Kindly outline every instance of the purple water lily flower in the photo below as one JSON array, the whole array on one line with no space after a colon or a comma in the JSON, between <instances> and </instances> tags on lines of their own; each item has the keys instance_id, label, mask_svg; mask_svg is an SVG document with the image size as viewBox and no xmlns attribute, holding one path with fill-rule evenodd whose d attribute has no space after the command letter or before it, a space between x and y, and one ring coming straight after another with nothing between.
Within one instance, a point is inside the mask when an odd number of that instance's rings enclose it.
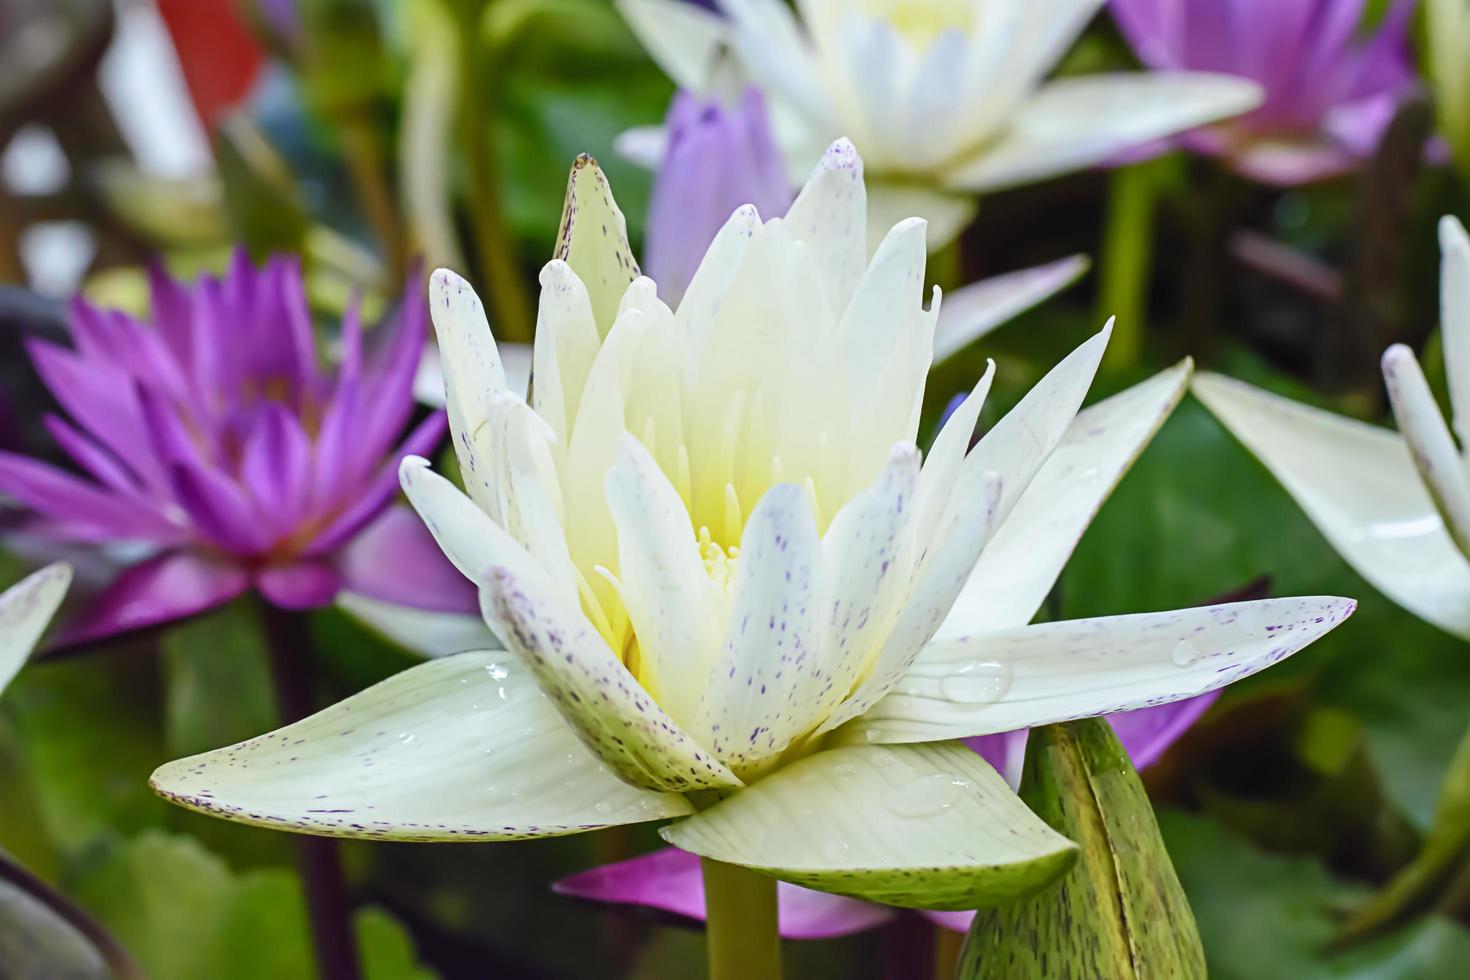
<instances>
[{"instance_id":1,"label":"purple water lily flower","mask_svg":"<svg viewBox=\"0 0 1470 980\"><path fill-rule=\"evenodd\" d=\"M100 544L146 558L126 566L62 631L56 643L70 645L179 618L216 606L251 588L280 608L301 609L330 603L344 587L375 597L446 610L472 608L473 596L406 508L394 507L399 459L431 451L447 429L443 412L434 412L398 443L414 409L411 383L426 336L426 309L416 275L394 324L376 330L368 351L355 307L343 319L340 368L323 370L297 261L277 256L257 270L243 250L235 253L224 278L203 277L190 288L155 270L150 277L153 325L76 300L69 311L74 348L37 341L28 346L34 366L68 417L48 416L47 428L85 476L14 453L0 453L0 488L35 512L34 531L51 540Z\"/></svg>"},{"instance_id":2,"label":"purple water lily flower","mask_svg":"<svg viewBox=\"0 0 1470 980\"><path fill-rule=\"evenodd\" d=\"M1110 0L1113 16L1142 62L1159 70L1187 69L1236 74L1257 81L1266 91L1265 101L1255 110L1224 123L1191 132L1181 139L1194 151L1223 157L1235 171L1260 181L1281 186L1298 185L1349 171L1374 149L1398 105L1415 87L1415 74L1408 43L1408 24L1414 0L1395 0L1368 37L1359 35L1366 0Z\"/></svg>"},{"instance_id":3,"label":"purple water lily flower","mask_svg":"<svg viewBox=\"0 0 1470 980\"><path fill-rule=\"evenodd\" d=\"M704 99L683 91L675 95L666 118L667 143L655 178L646 231L644 272L658 284L659 296L672 306L677 304L714 236L739 206L752 203L763 217L784 214L794 195L772 136L763 97L755 87L746 88L737 103L727 106L717 99Z\"/></svg>"},{"instance_id":4,"label":"purple water lily flower","mask_svg":"<svg viewBox=\"0 0 1470 980\"><path fill-rule=\"evenodd\" d=\"M594 868L560 880L552 887L560 894L604 903L651 908L702 922L706 911L699 857L676 848L664 848L639 857ZM777 883L779 928L782 936L789 939L816 939L840 937L883 925L907 911L805 888L783 881ZM1107 716L1139 771L1153 764L1214 702L1219 692L1212 692L1194 698ZM968 743L1015 786L1018 782L1028 733L1024 730L968 739ZM950 930L963 932L969 928L974 912L920 911L921 915Z\"/></svg>"}]
</instances>

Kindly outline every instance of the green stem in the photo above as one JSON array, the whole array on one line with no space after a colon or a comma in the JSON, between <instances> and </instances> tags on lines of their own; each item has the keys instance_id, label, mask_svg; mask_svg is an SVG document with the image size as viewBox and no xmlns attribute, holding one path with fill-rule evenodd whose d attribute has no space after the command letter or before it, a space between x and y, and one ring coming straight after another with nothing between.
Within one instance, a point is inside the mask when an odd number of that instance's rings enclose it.
<instances>
[{"instance_id":1,"label":"green stem","mask_svg":"<svg viewBox=\"0 0 1470 980\"><path fill-rule=\"evenodd\" d=\"M1099 319L1116 318L1114 329L1103 363L1105 369L1115 370L1136 365L1142 355L1147 287L1153 242L1153 216L1157 185L1155 169L1151 163L1116 168L1109 178L1109 197L1100 264Z\"/></svg>"},{"instance_id":2,"label":"green stem","mask_svg":"<svg viewBox=\"0 0 1470 980\"><path fill-rule=\"evenodd\" d=\"M465 151L471 219L482 287L488 290L487 302L494 314L493 324L497 338L514 342L530 342L533 330L531 307L522 282L514 241L509 234L499 195L501 176L494 144L493 126L497 93L491 90L494 82L479 43L479 24L473 20L460 24L464 84L459 102L461 137Z\"/></svg>"},{"instance_id":3,"label":"green stem","mask_svg":"<svg viewBox=\"0 0 1470 980\"><path fill-rule=\"evenodd\" d=\"M781 954L777 915L776 880L747 869L701 858L706 910L709 980L781 980Z\"/></svg>"}]
</instances>

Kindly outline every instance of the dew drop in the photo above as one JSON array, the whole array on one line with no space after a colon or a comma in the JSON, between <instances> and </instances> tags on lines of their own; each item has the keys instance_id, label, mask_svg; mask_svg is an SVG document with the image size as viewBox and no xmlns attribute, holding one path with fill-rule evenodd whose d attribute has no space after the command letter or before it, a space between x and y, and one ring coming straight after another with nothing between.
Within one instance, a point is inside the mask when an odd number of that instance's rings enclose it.
<instances>
[{"instance_id":1,"label":"dew drop","mask_svg":"<svg viewBox=\"0 0 1470 980\"><path fill-rule=\"evenodd\" d=\"M880 768L884 768L893 764L895 760L895 756L890 752L886 751L881 751L871 755L871 761L874 766Z\"/></svg>"},{"instance_id":2,"label":"dew drop","mask_svg":"<svg viewBox=\"0 0 1470 980\"><path fill-rule=\"evenodd\" d=\"M832 771L833 775L842 777L854 775L858 772L857 767L849 763L838 763L832 767Z\"/></svg>"},{"instance_id":3,"label":"dew drop","mask_svg":"<svg viewBox=\"0 0 1470 980\"><path fill-rule=\"evenodd\" d=\"M888 790L884 796L883 801L888 810L897 816L918 819L936 816L951 808L963 799L965 790L969 783L950 774L936 773L919 777Z\"/></svg>"},{"instance_id":4,"label":"dew drop","mask_svg":"<svg viewBox=\"0 0 1470 980\"><path fill-rule=\"evenodd\" d=\"M832 865L840 865L846 862L850 849L848 843L833 840L822 843L821 852L823 860Z\"/></svg>"},{"instance_id":5,"label":"dew drop","mask_svg":"<svg viewBox=\"0 0 1470 980\"><path fill-rule=\"evenodd\" d=\"M970 661L962 664L940 680L940 691L944 698L952 702L970 705L986 705L1000 700L1010 689L1013 678L1013 671L1009 665L990 661Z\"/></svg>"},{"instance_id":6,"label":"dew drop","mask_svg":"<svg viewBox=\"0 0 1470 980\"><path fill-rule=\"evenodd\" d=\"M1175 646L1172 652L1172 659L1176 666L1187 667L1199 660L1200 652L1194 644L1186 639L1182 639Z\"/></svg>"},{"instance_id":7,"label":"dew drop","mask_svg":"<svg viewBox=\"0 0 1470 980\"><path fill-rule=\"evenodd\" d=\"M599 801L594 806L594 811L598 814L604 816L609 815L613 809L612 805L606 801Z\"/></svg>"}]
</instances>

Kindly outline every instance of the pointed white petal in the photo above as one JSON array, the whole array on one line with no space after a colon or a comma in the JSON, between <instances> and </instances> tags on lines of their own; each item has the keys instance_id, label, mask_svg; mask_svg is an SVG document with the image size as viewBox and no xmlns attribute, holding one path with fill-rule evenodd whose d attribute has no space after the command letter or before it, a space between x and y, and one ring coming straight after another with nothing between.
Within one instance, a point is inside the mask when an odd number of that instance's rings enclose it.
<instances>
[{"instance_id":1,"label":"pointed white petal","mask_svg":"<svg viewBox=\"0 0 1470 980\"><path fill-rule=\"evenodd\" d=\"M1261 102L1261 88L1253 82L1236 76L1186 72L1142 72L1066 77L1046 84L1016 110L1013 120L997 140L945 177L950 187L973 191L989 191L1038 180L1099 164L1134 147L1248 111Z\"/></svg>"},{"instance_id":2,"label":"pointed white petal","mask_svg":"<svg viewBox=\"0 0 1470 980\"><path fill-rule=\"evenodd\" d=\"M834 318L840 317L849 304L867 265L867 203L862 160L850 141L841 139L831 145L786 214L785 222L793 237L813 247Z\"/></svg>"},{"instance_id":3,"label":"pointed white petal","mask_svg":"<svg viewBox=\"0 0 1470 980\"><path fill-rule=\"evenodd\" d=\"M618 535L618 575L621 597L638 640L639 680L680 725L690 725L724 633L727 599L705 570L685 504L643 445L627 434L619 439L616 462L606 477L606 494Z\"/></svg>"},{"instance_id":4,"label":"pointed white petal","mask_svg":"<svg viewBox=\"0 0 1470 980\"><path fill-rule=\"evenodd\" d=\"M923 461L917 501L917 539L922 542L934 542L939 523L944 514L956 476L970 448L978 418L991 387L995 371L995 362L989 360L985 371L971 392L951 414L935 439Z\"/></svg>"},{"instance_id":5,"label":"pointed white petal","mask_svg":"<svg viewBox=\"0 0 1470 980\"><path fill-rule=\"evenodd\" d=\"M453 484L430 468L428 460L408 455L399 466L400 483L410 503L418 513L448 559L470 581L482 585L491 567L507 565L529 574L536 564L521 546ZM486 475L493 478L493 471L487 469Z\"/></svg>"},{"instance_id":6,"label":"pointed white petal","mask_svg":"<svg viewBox=\"0 0 1470 980\"><path fill-rule=\"evenodd\" d=\"M1439 235L1442 254L1441 275L1441 311L1442 337L1451 401L1454 411L1454 427L1462 448L1470 447L1470 240L1463 225L1455 217L1447 216L1440 220Z\"/></svg>"},{"instance_id":7,"label":"pointed white petal","mask_svg":"<svg viewBox=\"0 0 1470 980\"><path fill-rule=\"evenodd\" d=\"M729 42L729 26L723 18L696 5L676 0L617 0L616 6L635 35L653 59L679 88L703 93L710 81L721 51Z\"/></svg>"},{"instance_id":8,"label":"pointed white petal","mask_svg":"<svg viewBox=\"0 0 1470 980\"><path fill-rule=\"evenodd\" d=\"M1414 467L1404 442L1392 432L1296 403L1229 378L1207 373L1196 376L1191 390L1239 440L1277 477L1315 524L1356 571L1400 605L1454 635L1470 638L1470 564L1453 544Z\"/></svg>"},{"instance_id":9,"label":"pointed white petal","mask_svg":"<svg viewBox=\"0 0 1470 980\"><path fill-rule=\"evenodd\" d=\"M1103 330L1078 347L1037 383L1010 412L991 428L964 460L951 494L946 515L970 507L987 472L999 474L1005 486L997 517L997 524L1003 523L1073 421L1095 375L1113 327L1111 319ZM954 518L948 515L941 525Z\"/></svg>"},{"instance_id":10,"label":"pointed white petal","mask_svg":"<svg viewBox=\"0 0 1470 980\"><path fill-rule=\"evenodd\" d=\"M1395 344L1383 354L1382 367L1389 396L1399 428L1422 479L1444 521L1447 531L1463 553L1470 555L1470 481L1467 477L1465 465L1414 354L1406 345Z\"/></svg>"},{"instance_id":11,"label":"pointed white petal","mask_svg":"<svg viewBox=\"0 0 1470 980\"><path fill-rule=\"evenodd\" d=\"M431 277L429 295L431 316L436 331L444 373L446 404L453 442L465 487L472 500L493 517L499 517L499 502L489 467L495 449L481 436L493 398L508 389L507 377L481 303L470 284L448 269L438 269Z\"/></svg>"},{"instance_id":12,"label":"pointed white petal","mask_svg":"<svg viewBox=\"0 0 1470 980\"><path fill-rule=\"evenodd\" d=\"M560 835L684 814L691 810L682 796L637 789L614 777L577 739L523 665L501 653L473 652L431 661L394 676L357 695L297 723L239 744L164 764L149 780L157 793L185 807L246 824L327 836L423 841L506 840Z\"/></svg>"},{"instance_id":13,"label":"pointed white petal","mask_svg":"<svg viewBox=\"0 0 1470 980\"><path fill-rule=\"evenodd\" d=\"M963 349L979 338L1077 281L1088 268L1089 260L1085 255L1076 255L1053 262L982 280L946 294L936 329L934 359L937 364Z\"/></svg>"},{"instance_id":14,"label":"pointed white petal","mask_svg":"<svg viewBox=\"0 0 1470 980\"><path fill-rule=\"evenodd\" d=\"M869 400L891 356L910 324L923 315L925 261L925 226L922 219L910 218L894 226L882 242L858 284L851 303L840 314L839 327L841 342L846 350L849 387L856 399Z\"/></svg>"},{"instance_id":15,"label":"pointed white petal","mask_svg":"<svg viewBox=\"0 0 1470 980\"><path fill-rule=\"evenodd\" d=\"M757 774L820 720L814 695L826 677L822 660L822 607L827 571L808 493L794 484L780 484L767 491L754 508L743 530L730 613L720 654L709 673L695 729L723 762L744 778Z\"/></svg>"},{"instance_id":16,"label":"pointed white petal","mask_svg":"<svg viewBox=\"0 0 1470 980\"><path fill-rule=\"evenodd\" d=\"M839 734L849 740L886 743L942 740L1002 732L1161 704L1205 694L1277 663L1324 635L1351 614L1357 602L1340 597L1293 597L1133 615L1039 624L930 644L889 696Z\"/></svg>"},{"instance_id":17,"label":"pointed white petal","mask_svg":"<svg viewBox=\"0 0 1470 980\"><path fill-rule=\"evenodd\" d=\"M960 742L920 746L847 746L806 757L692 817L661 829L662 836L680 848L720 862L747 867L806 887L902 907L964 910L996 904L1033 892L1070 867L1076 847L1029 811L984 760Z\"/></svg>"},{"instance_id":18,"label":"pointed white petal","mask_svg":"<svg viewBox=\"0 0 1470 980\"><path fill-rule=\"evenodd\" d=\"M1027 624L1039 609L1080 538L1108 496L1182 398L1193 364L1187 360L1078 414L1017 505L987 545L938 636L949 637Z\"/></svg>"},{"instance_id":19,"label":"pointed white petal","mask_svg":"<svg viewBox=\"0 0 1470 980\"><path fill-rule=\"evenodd\" d=\"M588 376L601 344L601 340L586 287L565 261L553 259L540 272L540 291L533 359L535 386L532 396L534 408L550 425L558 440L564 444L569 437Z\"/></svg>"},{"instance_id":20,"label":"pointed white petal","mask_svg":"<svg viewBox=\"0 0 1470 980\"><path fill-rule=\"evenodd\" d=\"M435 658L475 650L492 650L501 646L478 614L464 614L427 610L386 601L355 593L343 592L338 594L336 604L351 616L395 644L425 657Z\"/></svg>"},{"instance_id":21,"label":"pointed white petal","mask_svg":"<svg viewBox=\"0 0 1470 980\"><path fill-rule=\"evenodd\" d=\"M412 390L415 401L430 408L445 408L447 403L446 392L446 381L443 373L442 360L437 341L428 341L425 346L412 382ZM532 354L530 345L514 343L505 343L498 346L509 390L524 397L529 386Z\"/></svg>"},{"instance_id":22,"label":"pointed white petal","mask_svg":"<svg viewBox=\"0 0 1470 980\"><path fill-rule=\"evenodd\" d=\"M740 787L742 781L686 734L647 694L580 611L563 607L550 595L548 585L536 575L521 576L502 566L493 570L482 592L482 611L512 652L525 661L548 696L590 749L625 782L647 789L676 791Z\"/></svg>"},{"instance_id":23,"label":"pointed white petal","mask_svg":"<svg viewBox=\"0 0 1470 980\"><path fill-rule=\"evenodd\" d=\"M42 568L0 594L0 693L4 690L25 662L64 597L72 579L72 571L69 565L57 563Z\"/></svg>"},{"instance_id":24,"label":"pointed white petal","mask_svg":"<svg viewBox=\"0 0 1470 980\"><path fill-rule=\"evenodd\" d=\"M959 510L928 545L928 552L921 551L914 571L916 582L866 676L856 691L816 730L819 735L867 712L897 684L947 616L998 521L998 510L1004 491L1001 477L989 472L967 508Z\"/></svg>"},{"instance_id":25,"label":"pointed white petal","mask_svg":"<svg viewBox=\"0 0 1470 980\"><path fill-rule=\"evenodd\" d=\"M605 337L611 328L621 297L628 286L640 273L628 243L625 219L614 198L606 176L593 158L584 154L574 162L569 178L554 256L566 262L586 287L599 335Z\"/></svg>"}]
</instances>

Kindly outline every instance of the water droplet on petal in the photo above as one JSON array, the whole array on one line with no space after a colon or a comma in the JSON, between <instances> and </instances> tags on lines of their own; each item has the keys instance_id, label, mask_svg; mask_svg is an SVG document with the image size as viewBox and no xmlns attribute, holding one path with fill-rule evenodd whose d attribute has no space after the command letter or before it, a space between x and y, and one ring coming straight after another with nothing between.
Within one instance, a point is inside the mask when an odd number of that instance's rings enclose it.
<instances>
[{"instance_id":1,"label":"water droplet on petal","mask_svg":"<svg viewBox=\"0 0 1470 980\"><path fill-rule=\"evenodd\" d=\"M882 800L889 811L900 817L920 819L938 815L962 801L969 783L950 774L937 773L918 777L888 790Z\"/></svg>"},{"instance_id":2,"label":"water droplet on petal","mask_svg":"<svg viewBox=\"0 0 1470 980\"><path fill-rule=\"evenodd\" d=\"M848 776L855 775L858 771L856 766L850 763L838 763L832 767L832 774L838 776Z\"/></svg>"},{"instance_id":3,"label":"water droplet on petal","mask_svg":"<svg viewBox=\"0 0 1470 980\"><path fill-rule=\"evenodd\" d=\"M1186 639L1181 639L1175 646L1172 652L1172 659L1176 666L1187 667L1199 660L1201 655L1199 650L1193 643Z\"/></svg>"},{"instance_id":4,"label":"water droplet on petal","mask_svg":"<svg viewBox=\"0 0 1470 980\"><path fill-rule=\"evenodd\" d=\"M845 863L850 849L848 843L832 840L824 843L821 848L821 854L824 861L834 865L840 865Z\"/></svg>"},{"instance_id":5,"label":"water droplet on petal","mask_svg":"<svg viewBox=\"0 0 1470 980\"><path fill-rule=\"evenodd\" d=\"M970 705L987 705L1000 700L1010 689L1013 679L1013 670L1009 665L990 661L970 661L960 665L940 680L940 690L943 697L952 702Z\"/></svg>"},{"instance_id":6,"label":"water droplet on petal","mask_svg":"<svg viewBox=\"0 0 1470 980\"><path fill-rule=\"evenodd\" d=\"M594 806L594 811L598 814L604 816L610 815L613 809L611 804L606 801L599 801Z\"/></svg>"}]
</instances>

